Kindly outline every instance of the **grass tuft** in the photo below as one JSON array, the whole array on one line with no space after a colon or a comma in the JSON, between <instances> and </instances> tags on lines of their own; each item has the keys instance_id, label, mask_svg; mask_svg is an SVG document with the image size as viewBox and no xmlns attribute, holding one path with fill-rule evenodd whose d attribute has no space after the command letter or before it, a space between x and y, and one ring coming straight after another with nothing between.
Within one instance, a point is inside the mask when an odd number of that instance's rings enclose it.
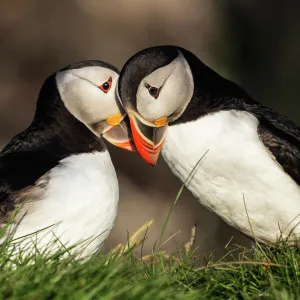
<instances>
[{"instance_id":1,"label":"grass tuft","mask_svg":"<svg viewBox=\"0 0 300 300\"><path fill-rule=\"evenodd\" d=\"M179 248L172 253L167 253L160 247L149 256L136 255L133 251L136 246L143 244L140 235L144 237L148 227L152 225L152 221L145 225L128 239L128 244L119 246L108 255L98 254L85 261L75 260L64 247L56 253L50 256L43 253L36 253L29 257L23 257L21 252L19 256L11 258L8 245L0 248L0 298L11 299L18 299L22 297L32 299L44 299L48 298L65 299L69 298L76 299L209 299L217 298L224 299L298 299L300 295L300 248L290 247L284 242L272 247L262 246L258 249L250 250L230 244L226 246L227 253L219 260L215 260L212 255L208 258L196 255L190 248L186 252L186 247ZM190 235L194 239L195 227Z\"/></svg>"}]
</instances>

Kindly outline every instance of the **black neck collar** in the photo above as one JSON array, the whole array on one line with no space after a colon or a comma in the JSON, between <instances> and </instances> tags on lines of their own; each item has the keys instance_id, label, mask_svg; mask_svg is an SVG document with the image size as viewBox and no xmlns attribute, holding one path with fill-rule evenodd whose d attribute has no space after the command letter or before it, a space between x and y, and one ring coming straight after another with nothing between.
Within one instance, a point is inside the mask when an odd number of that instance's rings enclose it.
<instances>
[{"instance_id":1,"label":"black neck collar","mask_svg":"<svg viewBox=\"0 0 300 300\"><path fill-rule=\"evenodd\" d=\"M190 121L195 120L207 114L216 112L222 110L229 110L233 109L242 110L247 110L252 106L258 106L260 104L252 99L245 91L236 84L222 77L200 61L194 54L184 49L180 49L190 66L194 80L194 93L187 107L180 117L169 125L173 125Z\"/></svg>"}]
</instances>

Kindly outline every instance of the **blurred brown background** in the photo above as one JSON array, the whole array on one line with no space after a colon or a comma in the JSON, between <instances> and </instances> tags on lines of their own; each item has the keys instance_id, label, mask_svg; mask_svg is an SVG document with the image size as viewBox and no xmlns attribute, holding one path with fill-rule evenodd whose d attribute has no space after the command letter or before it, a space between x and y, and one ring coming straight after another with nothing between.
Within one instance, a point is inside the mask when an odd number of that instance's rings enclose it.
<instances>
[{"instance_id":1,"label":"blurred brown background","mask_svg":"<svg viewBox=\"0 0 300 300\"><path fill-rule=\"evenodd\" d=\"M100 59L113 64L120 68L131 55L146 47L161 44L177 44L193 52L207 64L224 76L238 82L255 98L289 116L299 123L300 119L298 99L300 88L298 75L300 70L300 29L299 6L295 1L285 2L266 0L262 1L256 0L233 1L221 0L87 0L24 0L20 1L8 0L0 0L0 37L1 41L0 56L1 77L0 84L0 146L5 145L13 135L25 128L30 122L33 116L37 95L42 84L46 77L58 69L72 62L89 59ZM116 225L106 245L108 249L127 238L127 229L131 234L147 221L153 218L154 224L150 231L146 247L148 251L159 236L168 211L180 187L180 182L174 178L161 159L157 168L150 168L136 155L109 147L118 173L121 197ZM202 207L186 190L177 204L166 231L166 237L180 230L181 232L167 245L171 248L186 241L189 237L190 230L193 224L197 223L197 242L203 254L220 248L234 235L234 243L247 244L247 239Z\"/></svg>"}]
</instances>

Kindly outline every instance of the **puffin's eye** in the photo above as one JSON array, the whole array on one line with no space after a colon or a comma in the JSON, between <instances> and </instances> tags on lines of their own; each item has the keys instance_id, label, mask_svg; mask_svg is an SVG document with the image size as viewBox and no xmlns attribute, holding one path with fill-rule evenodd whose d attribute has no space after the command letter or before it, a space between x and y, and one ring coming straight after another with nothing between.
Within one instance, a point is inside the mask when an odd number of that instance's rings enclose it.
<instances>
[{"instance_id":1,"label":"puffin's eye","mask_svg":"<svg viewBox=\"0 0 300 300\"><path fill-rule=\"evenodd\" d=\"M109 89L110 90L112 86L112 79L110 76L109 79L101 85L99 87L104 93L108 93Z\"/></svg>"},{"instance_id":2,"label":"puffin's eye","mask_svg":"<svg viewBox=\"0 0 300 300\"><path fill-rule=\"evenodd\" d=\"M146 83L145 86L148 90L149 94L156 99L158 98L160 90L160 88L153 87Z\"/></svg>"}]
</instances>

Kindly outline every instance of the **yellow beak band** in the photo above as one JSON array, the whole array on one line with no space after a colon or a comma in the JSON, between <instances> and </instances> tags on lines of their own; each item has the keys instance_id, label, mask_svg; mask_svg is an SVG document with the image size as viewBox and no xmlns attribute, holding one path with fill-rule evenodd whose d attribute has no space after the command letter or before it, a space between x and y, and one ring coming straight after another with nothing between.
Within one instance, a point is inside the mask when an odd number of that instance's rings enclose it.
<instances>
[{"instance_id":1,"label":"yellow beak band","mask_svg":"<svg viewBox=\"0 0 300 300\"><path fill-rule=\"evenodd\" d=\"M157 127L161 127L166 125L167 123L167 117L164 117L160 118L154 121L154 123L156 126Z\"/></svg>"},{"instance_id":2,"label":"yellow beak band","mask_svg":"<svg viewBox=\"0 0 300 300\"><path fill-rule=\"evenodd\" d=\"M106 120L109 125L114 126L120 125L118 124L120 123L122 119L122 115L119 113L112 115L107 118Z\"/></svg>"}]
</instances>

